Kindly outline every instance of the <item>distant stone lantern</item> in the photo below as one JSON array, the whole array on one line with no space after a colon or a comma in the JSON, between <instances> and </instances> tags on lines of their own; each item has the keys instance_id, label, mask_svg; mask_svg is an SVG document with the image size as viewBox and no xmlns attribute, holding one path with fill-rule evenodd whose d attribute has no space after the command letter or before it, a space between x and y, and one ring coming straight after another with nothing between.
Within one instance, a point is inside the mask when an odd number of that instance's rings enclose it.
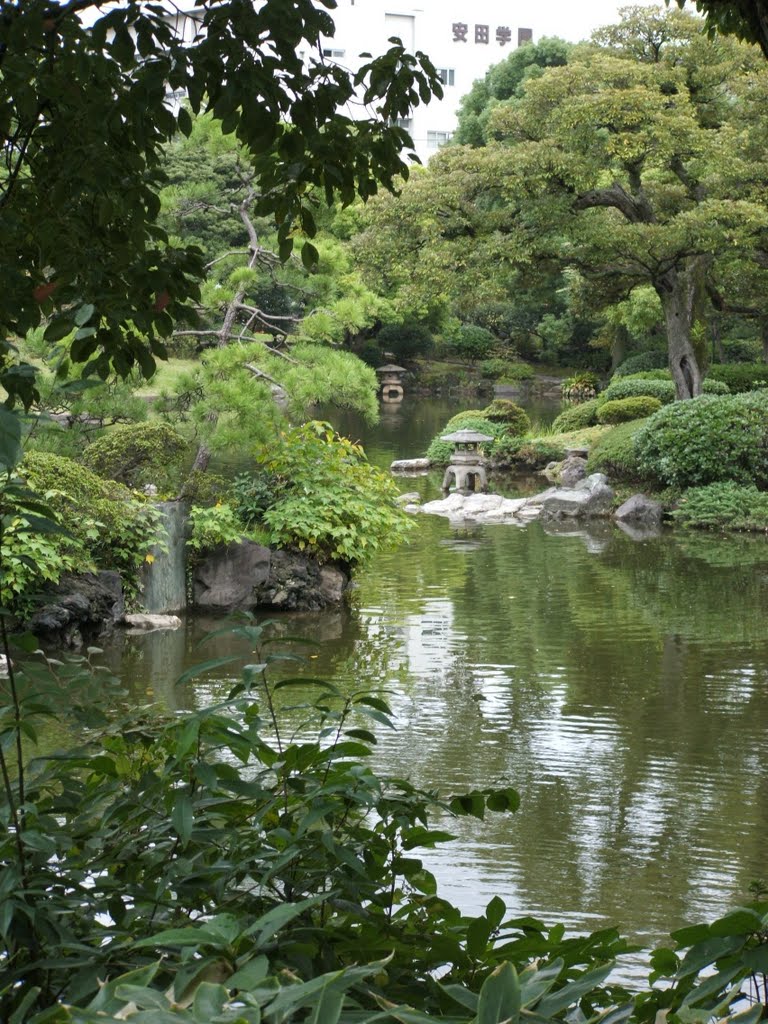
<instances>
[{"instance_id":1,"label":"distant stone lantern","mask_svg":"<svg viewBox=\"0 0 768 1024\"><path fill-rule=\"evenodd\" d=\"M404 392L402 382L403 376L407 373L407 369L393 364L388 364L378 368L377 367L376 372L379 376L381 397L383 402L388 403L398 403L403 400Z\"/></svg>"},{"instance_id":2,"label":"distant stone lantern","mask_svg":"<svg viewBox=\"0 0 768 1024\"><path fill-rule=\"evenodd\" d=\"M493 441L493 437L471 429L462 429L453 433L441 436L441 440L455 444L455 449L444 475L442 489L445 494L449 491L451 478L453 478L456 491L463 493L479 490L486 491L488 486L484 458L479 449L480 444Z\"/></svg>"}]
</instances>

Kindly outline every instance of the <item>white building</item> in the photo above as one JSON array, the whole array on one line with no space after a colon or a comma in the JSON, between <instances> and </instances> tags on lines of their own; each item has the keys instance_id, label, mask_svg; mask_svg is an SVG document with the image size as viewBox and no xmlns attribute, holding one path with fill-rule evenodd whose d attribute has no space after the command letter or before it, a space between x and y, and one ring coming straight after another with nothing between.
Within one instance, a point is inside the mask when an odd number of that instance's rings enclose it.
<instances>
[{"instance_id":1,"label":"white building","mask_svg":"<svg viewBox=\"0 0 768 1024\"><path fill-rule=\"evenodd\" d=\"M483 77L490 66L502 60L522 42L532 40L531 29L520 27L517 20L518 5L507 0L417 0L413 4L387 0L339 0L338 7L330 12L336 26L335 37L322 41L325 56L354 71L366 61L358 56L365 51L376 57L389 48L389 37L399 37L410 52L421 50L427 54L440 72L444 87L444 98L416 108L409 119L400 122L413 138L415 149L423 163L451 138L457 124L456 113L460 98L468 92L474 80Z\"/></svg>"}]
</instances>

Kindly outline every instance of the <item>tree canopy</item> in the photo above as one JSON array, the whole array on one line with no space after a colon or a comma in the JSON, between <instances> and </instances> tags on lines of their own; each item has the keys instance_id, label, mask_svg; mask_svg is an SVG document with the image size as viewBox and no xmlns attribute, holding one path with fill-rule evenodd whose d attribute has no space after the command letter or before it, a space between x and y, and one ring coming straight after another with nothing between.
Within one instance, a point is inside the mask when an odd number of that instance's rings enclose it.
<instances>
[{"instance_id":1,"label":"tree canopy","mask_svg":"<svg viewBox=\"0 0 768 1024\"><path fill-rule=\"evenodd\" d=\"M314 210L320 195L325 201L365 199L409 173L402 149L410 145L408 134L392 122L442 90L433 67L423 54L410 55L398 44L353 75L323 58L320 39L333 33L331 16L308 0L286 4L270 0L258 6L233 0L202 0L181 26L161 4L123 0L103 11L97 0L4 0L0 5L0 222L3 238L0 340L3 358L0 381L11 397L21 396L27 405L33 397L33 370L14 359L12 341L47 319L46 338L52 343L75 332L68 357L106 376L111 367L124 374L137 364L148 375L178 319L190 316L204 268L199 247L174 241L157 223L164 177L162 149L177 133L193 130L189 110L169 103L169 92L186 95L193 114L209 110L225 134L236 134L256 172L255 213L276 219L279 257L286 259L298 241L307 266L316 263ZM355 95L361 96L368 115L356 121L341 111ZM309 56L298 53L303 39Z\"/></svg>"},{"instance_id":2,"label":"tree canopy","mask_svg":"<svg viewBox=\"0 0 768 1024\"><path fill-rule=\"evenodd\" d=\"M637 287L651 287L658 297L667 333L670 363L680 398L701 393L702 366L697 336L713 286L734 276L734 266L758 268L764 263L768 214L765 199L767 157L765 116L768 75L757 50L728 39L708 40L697 17L681 12L627 7L621 24L598 33L593 44L573 48L565 65L550 68L525 82L521 94L488 104L484 147L441 153L428 167L431 186L417 177L405 191L406 202L423 197L419 210L411 209L403 244L419 248L414 261L419 267L429 260L460 275L459 295L470 296L484 264L487 282L475 292L486 299L490 289L512 295L522 279L554 282L553 271L573 273L589 283L587 309L594 316L628 297ZM387 218L391 238L398 215L393 209ZM416 286L419 272L413 272L403 289ZM572 297L580 293L573 280L569 286ZM434 240L424 242L427 226Z\"/></svg>"}]
</instances>

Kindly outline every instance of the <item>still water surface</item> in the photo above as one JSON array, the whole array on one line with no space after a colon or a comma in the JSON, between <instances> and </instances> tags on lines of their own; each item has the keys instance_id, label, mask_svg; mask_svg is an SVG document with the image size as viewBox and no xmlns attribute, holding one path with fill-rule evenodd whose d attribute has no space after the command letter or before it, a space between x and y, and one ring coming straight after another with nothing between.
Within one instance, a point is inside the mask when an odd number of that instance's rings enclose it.
<instances>
[{"instance_id":1,"label":"still water surface","mask_svg":"<svg viewBox=\"0 0 768 1024\"><path fill-rule=\"evenodd\" d=\"M496 783L516 786L523 799L518 814L452 823L459 840L428 858L445 894L468 911L478 911L498 892L511 910L589 930L611 922L642 942L656 941L681 924L712 916L746 895L750 880L765 876L768 833L768 633L768 544L763 537L699 535L670 530L658 539L636 542L608 523L587 529L546 530L539 524L460 529L437 517L422 516L406 547L380 556L359 577L349 610L291 617L287 629L322 641L311 670L351 689L373 684L388 692L399 725L394 733L381 729L374 766L445 794ZM211 622L190 620L181 631L125 639L107 653L139 699L158 698L177 708L199 706L223 696L232 677L206 678L181 690L172 682L187 665L228 651L232 640L219 638L200 651L194 645ZM407 400L373 429L336 416L338 428L364 443L373 462L417 456L458 405ZM402 488L437 497L440 476L402 480ZM503 482L506 494L542 488L539 481Z\"/></svg>"}]
</instances>

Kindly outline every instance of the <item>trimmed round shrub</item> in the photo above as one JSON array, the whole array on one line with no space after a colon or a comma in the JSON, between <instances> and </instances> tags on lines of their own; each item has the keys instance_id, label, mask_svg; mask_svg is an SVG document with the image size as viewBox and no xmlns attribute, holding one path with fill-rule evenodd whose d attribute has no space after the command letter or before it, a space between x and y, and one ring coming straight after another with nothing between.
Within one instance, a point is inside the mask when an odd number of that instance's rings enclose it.
<instances>
[{"instance_id":1,"label":"trimmed round shrub","mask_svg":"<svg viewBox=\"0 0 768 1024\"><path fill-rule=\"evenodd\" d=\"M504 425L487 420L480 411L468 410L453 417L432 441L427 449L426 457L436 464L448 464L455 449L453 443L440 440L443 435L462 429L473 429L498 439L505 433ZM485 455L489 455L492 447L491 443L479 446Z\"/></svg>"},{"instance_id":2,"label":"trimmed round shrub","mask_svg":"<svg viewBox=\"0 0 768 1024\"><path fill-rule=\"evenodd\" d=\"M661 403L659 399L647 396L639 396L634 398L619 399L606 402L599 407L596 414L598 422L602 424L616 424L639 419L643 419L653 414L661 408Z\"/></svg>"},{"instance_id":3,"label":"trimmed round shrub","mask_svg":"<svg viewBox=\"0 0 768 1024\"><path fill-rule=\"evenodd\" d=\"M714 364L709 368L707 380L719 381L727 385L731 393L742 393L762 389L768 386L768 363L735 363L733 364Z\"/></svg>"},{"instance_id":4,"label":"trimmed round shrub","mask_svg":"<svg viewBox=\"0 0 768 1024\"><path fill-rule=\"evenodd\" d=\"M478 368L481 376L486 379L493 380L498 380L507 370L510 364L506 360L497 357L484 360L480 363Z\"/></svg>"},{"instance_id":5,"label":"trimmed round shrub","mask_svg":"<svg viewBox=\"0 0 768 1024\"><path fill-rule=\"evenodd\" d=\"M628 357L614 371L614 377L621 377L647 370L661 369L668 366L668 354L666 350L661 349L644 352Z\"/></svg>"},{"instance_id":6,"label":"trimmed round shrub","mask_svg":"<svg viewBox=\"0 0 768 1024\"><path fill-rule=\"evenodd\" d=\"M613 379L604 392L599 396L600 405L613 400L645 396L656 398L664 405L674 402L676 398L676 390L673 380L657 380L637 377ZM706 379L703 383L703 392L709 394L724 395L728 393L727 385L720 381Z\"/></svg>"},{"instance_id":7,"label":"trimmed round shrub","mask_svg":"<svg viewBox=\"0 0 768 1024\"><path fill-rule=\"evenodd\" d=\"M161 492L176 487L180 482L182 462L189 451L187 441L174 427L159 420L115 426L87 447L83 455L83 463L99 476L115 480L132 488L139 488L147 484L156 484Z\"/></svg>"},{"instance_id":8,"label":"trimmed round shrub","mask_svg":"<svg viewBox=\"0 0 768 1024\"><path fill-rule=\"evenodd\" d=\"M672 372L668 369L652 369L622 376L622 380L632 380L636 379L649 380L665 380L672 381Z\"/></svg>"},{"instance_id":9,"label":"trimmed round shrub","mask_svg":"<svg viewBox=\"0 0 768 1024\"><path fill-rule=\"evenodd\" d=\"M492 422L502 424L507 435L521 435L527 433L531 428L531 422L525 411L515 403L510 400L500 398L493 401L483 411L483 416Z\"/></svg>"},{"instance_id":10,"label":"trimmed round shrub","mask_svg":"<svg viewBox=\"0 0 768 1024\"><path fill-rule=\"evenodd\" d=\"M664 484L687 487L729 480L744 484L768 484L768 391L738 395L706 396L665 406L645 423L636 440L639 464L644 472Z\"/></svg>"},{"instance_id":11,"label":"trimmed round shrub","mask_svg":"<svg viewBox=\"0 0 768 1024\"><path fill-rule=\"evenodd\" d=\"M570 406L562 411L555 419L552 424L553 433L564 433L593 426L597 423L596 413L599 406L599 400L595 398L584 402Z\"/></svg>"},{"instance_id":12,"label":"trimmed round shrub","mask_svg":"<svg viewBox=\"0 0 768 1024\"><path fill-rule=\"evenodd\" d=\"M628 480L639 480L642 474L636 451L636 437L649 421L645 420L634 420L617 425L595 443L590 450L587 465L587 473L602 472L613 478Z\"/></svg>"},{"instance_id":13,"label":"trimmed round shrub","mask_svg":"<svg viewBox=\"0 0 768 1024\"><path fill-rule=\"evenodd\" d=\"M676 520L684 526L703 529L768 530L768 493L759 490L752 484L742 485L729 480L686 490L678 508L672 514Z\"/></svg>"}]
</instances>

